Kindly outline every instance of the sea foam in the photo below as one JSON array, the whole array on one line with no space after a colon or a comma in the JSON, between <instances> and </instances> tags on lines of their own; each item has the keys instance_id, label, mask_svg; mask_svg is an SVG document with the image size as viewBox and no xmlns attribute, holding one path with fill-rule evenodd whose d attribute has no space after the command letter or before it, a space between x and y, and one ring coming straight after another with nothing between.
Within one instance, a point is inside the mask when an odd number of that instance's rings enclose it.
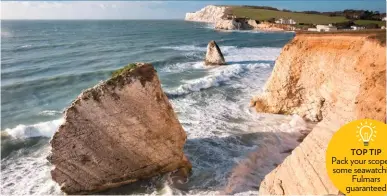
<instances>
[{"instance_id":1,"label":"sea foam","mask_svg":"<svg viewBox=\"0 0 387 196\"><path fill-rule=\"evenodd\" d=\"M258 48L250 48L246 47L240 48L233 46L224 46L220 48L222 50L228 65L222 66L205 66L203 62L192 62L175 64L168 66L163 69L165 71L195 69L208 69L208 74L204 77L191 80L183 81L185 83L174 89L166 89L166 94L172 97L175 96L185 95L194 92L200 91L200 90L218 86L225 82L230 81L234 77L239 77L243 73L259 68L263 69L270 68L273 64L281 49L282 48L272 48L268 47ZM175 46L174 49L185 51L189 49L192 50L201 50L201 48L192 46Z\"/></svg>"},{"instance_id":2,"label":"sea foam","mask_svg":"<svg viewBox=\"0 0 387 196\"><path fill-rule=\"evenodd\" d=\"M270 64L259 63L257 64L253 64L245 65L237 64L219 67L209 71L209 75L202 78L191 80L185 81L185 84L180 85L177 89L174 89L166 92L167 95L174 96L184 95L193 92L199 91L203 89L207 89L211 87L215 87L220 85L221 83L229 81L233 77L238 77L238 75L246 71L260 67L262 68L266 68L270 67Z\"/></svg>"},{"instance_id":3,"label":"sea foam","mask_svg":"<svg viewBox=\"0 0 387 196\"><path fill-rule=\"evenodd\" d=\"M27 125L21 124L13 128L8 128L4 131L14 138L18 139L22 139L34 137L48 137L50 138L58 128L61 123L62 125L63 119L58 119L56 120L43 122L31 125Z\"/></svg>"}]
</instances>

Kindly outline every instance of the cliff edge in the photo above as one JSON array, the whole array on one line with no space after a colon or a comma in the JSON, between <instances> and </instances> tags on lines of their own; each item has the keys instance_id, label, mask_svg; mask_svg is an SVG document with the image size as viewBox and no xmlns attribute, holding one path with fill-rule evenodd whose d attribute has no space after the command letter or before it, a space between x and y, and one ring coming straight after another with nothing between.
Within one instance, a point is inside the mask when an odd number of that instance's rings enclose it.
<instances>
[{"instance_id":1,"label":"cliff edge","mask_svg":"<svg viewBox=\"0 0 387 196\"><path fill-rule=\"evenodd\" d=\"M261 22L245 18L246 17L239 18L232 14L233 12L233 6L219 6L209 5L196 12L190 13L186 13L185 20L188 21L203 22L210 23L214 24L214 28L218 30L253 30L270 31L274 31L295 30L292 26L288 25L278 24L265 22Z\"/></svg>"},{"instance_id":2,"label":"cliff edge","mask_svg":"<svg viewBox=\"0 0 387 196\"><path fill-rule=\"evenodd\" d=\"M218 21L218 20L222 20L223 18L226 14L228 7L224 6L219 6L209 5L196 12L190 13L186 13L185 20L188 21L205 22L210 23L214 23Z\"/></svg>"},{"instance_id":3,"label":"cliff edge","mask_svg":"<svg viewBox=\"0 0 387 196\"><path fill-rule=\"evenodd\" d=\"M279 166L268 174L262 182L259 191L260 195L310 195L335 194L339 193L328 177L325 165L325 152L330 139L336 130L343 125L355 119L370 118L385 122L386 118L386 53L385 40L383 44L376 38L385 35L385 31L373 33L343 33L297 34L293 40L286 45L277 60L271 76L265 86L262 94L253 98L252 104L258 112L263 112L283 114L298 114L306 119L319 122L313 130L304 140Z\"/></svg>"},{"instance_id":4,"label":"cliff edge","mask_svg":"<svg viewBox=\"0 0 387 196\"><path fill-rule=\"evenodd\" d=\"M166 96L163 92L156 72L152 65L143 63L129 65L113 73L112 78L82 92L70 107L66 109L64 116L64 122L51 139L52 153L48 159L55 167L51 172L52 177L61 187L62 191L69 194L78 194L91 193L122 185L141 179L182 168L190 169L191 165L184 155L183 149L186 139L186 135L175 114Z\"/></svg>"}]
</instances>

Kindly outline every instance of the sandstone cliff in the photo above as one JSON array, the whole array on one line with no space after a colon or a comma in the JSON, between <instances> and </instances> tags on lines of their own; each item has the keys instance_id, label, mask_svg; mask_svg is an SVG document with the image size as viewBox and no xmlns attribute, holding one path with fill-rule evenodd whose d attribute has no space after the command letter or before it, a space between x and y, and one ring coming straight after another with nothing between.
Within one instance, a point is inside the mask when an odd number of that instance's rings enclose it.
<instances>
[{"instance_id":1,"label":"sandstone cliff","mask_svg":"<svg viewBox=\"0 0 387 196\"><path fill-rule=\"evenodd\" d=\"M219 6L209 5L196 12L192 13L186 13L185 20L188 21L205 22L210 23L214 23L219 20L220 20L225 16L227 11L227 7L223 6Z\"/></svg>"},{"instance_id":2,"label":"sandstone cliff","mask_svg":"<svg viewBox=\"0 0 387 196\"><path fill-rule=\"evenodd\" d=\"M373 37L376 35L364 34L345 34L341 33L327 34L299 34L289 43L285 47L277 60L272 74L265 86L263 94L253 98L252 103L258 112L264 112L286 114L296 114L313 121L320 121L313 130L298 147L293 150L291 155L286 158L283 163L265 177L260 186L260 195L306 195L336 194L339 192L333 185L327 175L325 164L325 153L329 140L338 128L352 120L364 118L370 118L382 121L386 121L386 47ZM382 36L385 36L385 32L380 32Z\"/></svg>"},{"instance_id":3,"label":"sandstone cliff","mask_svg":"<svg viewBox=\"0 0 387 196\"><path fill-rule=\"evenodd\" d=\"M82 92L70 107L66 109L64 116L65 121L51 139L52 153L48 160L56 167L51 172L53 180L58 183L63 191L69 194L81 194L99 191L153 176L158 174L175 170L179 168L185 168L190 169L190 164L183 154L183 147L186 139L186 135L175 114L167 98L161 88L159 80L153 66L149 64L132 64L117 72L110 79Z\"/></svg>"}]
</instances>

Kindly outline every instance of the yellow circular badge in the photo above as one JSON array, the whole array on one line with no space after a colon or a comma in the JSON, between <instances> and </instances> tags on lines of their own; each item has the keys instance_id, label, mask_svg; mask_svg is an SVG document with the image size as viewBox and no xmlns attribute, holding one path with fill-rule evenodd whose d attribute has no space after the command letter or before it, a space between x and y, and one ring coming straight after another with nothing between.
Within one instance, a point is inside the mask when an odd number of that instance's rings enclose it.
<instances>
[{"instance_id":1,"label":"yellow circular badge","mask_svg":"<svg viewBox=\"0 0 387 196\"><path fill-rule=\"evenodd\" d=\"M384 123L379 121L368 119L364 119L362 120L357 120L349 123L340 128L333 136L328 146L326 154L326 166L329 176L333 183L340 191L346 195L374 195L385 196L387 192L387 125Z\"/></svg>"}]
</instances>

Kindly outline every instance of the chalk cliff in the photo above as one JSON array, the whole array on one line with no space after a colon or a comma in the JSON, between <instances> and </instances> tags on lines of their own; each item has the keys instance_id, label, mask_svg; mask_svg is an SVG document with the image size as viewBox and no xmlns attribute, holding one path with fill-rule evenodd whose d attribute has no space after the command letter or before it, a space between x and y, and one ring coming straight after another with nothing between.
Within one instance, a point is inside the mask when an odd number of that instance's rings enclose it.
<instances>
[{"instance_id":1,"label":"chalk cliff","mask_svg":"<svg viewBox=\"0 0 387 196\"><path fill-rule=\"evenodd\" d=\"M209 5L196 12L190 13L186 13L185 20L190 21L212 23L214 24L214 28L220 30L250 30L252 29L266 31L277 31L292 30L295 28L289 25L274 24L276 23L261 22L249 19L243 18L238 18L232 15L232 7L224 6L219 6Z\"/></svg>"},{"instance_id":2,"label":"chalk cliff","mask_svg":"<svg viewBox=\"0 0 387 196\"><path fill-rule=\"evenodd\" d=\"M226 63L223 55L219 47L216 43L216 42L212 40L208 43L207 50L205 58L205 65L225 65Z\"/></svg>"},{"instance_id":3,"label":"chalk cliff","mask_svg":"<svg viewBox=\"0 0 387 196\"><path fill-rule=\"evenodd\" d=\"M149 64L139 63L130 65L115 73L112 78L82 92L70 107L66 109L64 116L64 122L51 139L52 153L48 159L55 167L51 172L53 180L57 182L65 193L72 194L80 194L96 192L160 174L182 168L189 170L191 165L182 152L186 139L186 135L175 114L166 96L163 92L155 69Z\"/></svg>"},{"instance_id":4,"label":"chalk cliff","mask_svg":"<svg viewBox=\"0 0 387 196\"><path fill-rule=\"evenodd\" d=\"M228 8L225 6L219 6L209 5L196 12L190 13L186 13L185 20L188 21L205 22L210 23L214 23L219 20L223 20L222 19L226 14Z\"/></svg>"},{"instance_id":5,"label":"chalk cliff","mask_svg":"<svg viewBox=\"0 0 387 196\"><path fill-rule=\"evenodd\" d=\"M319 122L313 130L304 140L279 166L265 177L260 186L259 195L308 195L336 194L339 192L331 182L327 175L325 164L325 153L329 140L339 127L355 119L370 118L386 122L386 46L374 37L379 36L384 37L386 32L379 32L374 35L357 33L315 34L299 34L289 43L285 47L277 60L271 76L265 86L263 93L252 100L252 104L258 112L263 112L285 114L297 114L307 119Z\"/></svg>"},{"instance_id":6,"label":"chalk cliff","mask_svg":"<svg viewBox=\"0 0 387 196\"><path fill-rule=\"evenodd\" d=\"M247 20L243 19L238 19L234 18L232 19L226 19L218 20L215 24L215 29L224 30L249 30L254 28L254 26L250 25Z\"/></svg>"}]
</instances>

